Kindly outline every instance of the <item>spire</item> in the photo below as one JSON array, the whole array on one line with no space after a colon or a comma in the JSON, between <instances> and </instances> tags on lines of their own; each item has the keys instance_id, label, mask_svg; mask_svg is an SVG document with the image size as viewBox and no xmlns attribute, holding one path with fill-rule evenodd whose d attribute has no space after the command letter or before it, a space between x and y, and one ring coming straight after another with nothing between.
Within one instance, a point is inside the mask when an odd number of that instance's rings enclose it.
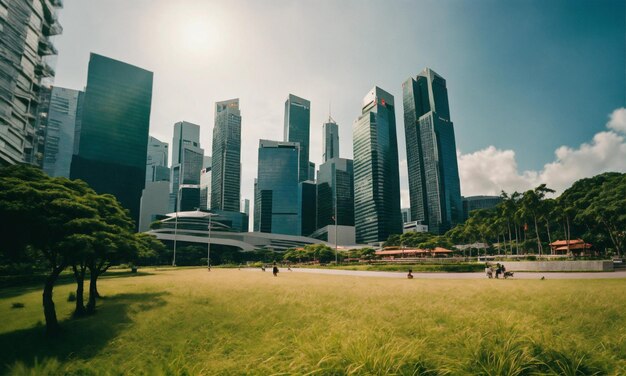
<instances>
[{"instance_id":1,"label":"spire","mask_svg":"<svg viewBox=\"0 0 626 376\"><path fill-rule=\"evenodd\" d=\"M328 123L336 123L332 117L331 114L331 101L329 101L329 114Z\"/></svg>"}]
</instances>

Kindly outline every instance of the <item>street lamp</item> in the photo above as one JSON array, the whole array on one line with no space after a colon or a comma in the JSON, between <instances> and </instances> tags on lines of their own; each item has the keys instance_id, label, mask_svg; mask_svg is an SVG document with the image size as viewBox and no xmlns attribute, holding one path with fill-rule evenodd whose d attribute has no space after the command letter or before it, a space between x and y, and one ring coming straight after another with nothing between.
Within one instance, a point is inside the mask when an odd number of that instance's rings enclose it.
<instances>
[{"instance_id":1,"label":"street lamp","mask_svg":"<svg viewBox=\"0 0 626 376\"><path fill-rule=\"evenodd\" d=\"M207 254L207 268L210 273L210 254L211 238L212 218L219 215L212 213L206 213L209 219L208 232Z\"/></svg>"}]
</instances>

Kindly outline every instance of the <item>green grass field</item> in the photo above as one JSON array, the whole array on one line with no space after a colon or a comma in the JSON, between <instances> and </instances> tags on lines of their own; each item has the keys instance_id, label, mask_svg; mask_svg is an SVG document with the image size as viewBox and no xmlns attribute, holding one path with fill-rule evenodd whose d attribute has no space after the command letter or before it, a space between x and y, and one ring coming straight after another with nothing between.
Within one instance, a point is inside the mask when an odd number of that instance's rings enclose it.
<instances>
[{"instance_id":1,"label":"green grass field","mask_svg":"<svg viewBox=\"0 0 626 376\"><path fill-rule=\"evenodd\" d=\"M40 287L0 289L0 361L3 373L15 375L26 374L165 374L169 375L196 374L311 374L334 375L350 374L451 375L552 375L626 374L626 280L415 280L319 275L282 271L277 279L268 272L216 268L209 273L204 269L156 270L145 269L138 275L119 274L100 280L99 289L106 297L99 303L97 315L77 320L69 319L73 306L66 298L75 285L67 284L55 287L55 301L64 332L59 339L46 339L43 334ZM10 308L15 302L23 303L25 308Z\"/></svg>"}]
</instances>

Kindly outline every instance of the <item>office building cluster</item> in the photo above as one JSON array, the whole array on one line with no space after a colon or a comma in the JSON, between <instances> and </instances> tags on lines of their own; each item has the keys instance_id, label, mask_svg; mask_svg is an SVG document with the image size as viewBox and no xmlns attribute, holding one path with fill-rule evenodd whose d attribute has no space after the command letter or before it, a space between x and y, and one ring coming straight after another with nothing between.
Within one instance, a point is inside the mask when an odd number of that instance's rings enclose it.
<instances>
[{"instance_id":1,"label":"office building cluster","mask_svg":"<svg viewBox=\"0 0 626 376\"><path fill-rule=\"evenodd\" d=\"M250 201L241 197L241 157L242 117L238 98L216 102L210 155L206 155L200 141L200 125L181 120L174 124L171 145L149 135L153 80L153 72L97 54L90 55L86 87L83 91L51 86L54 73L48 59L57 53L49 38L62 32L56 13L63 3L59 0L11 0L0 4L0 50L3 57L0 61L0 164L29 163L39 165L48 175L84 180L98 192L113 194L128 211L140 231L147 231L154 220L167 214L200 210L215 213L234 231L247 232ZM473 206L492 204L496 199L461 200L454 131L449 109L446 80L427 67L414 78L407 79L402 85L409 185L410 209L400 210L400 179L395 100L389 92L376 86L364 96L360 114L353 123L353 160L340 158L339 127L330 115L321 127L323 150L319 167L310 160L311 101L289 93L284 105L283 140L259 140L257 174L254 184L253 228L258 232L310 237L343 245L381 242L406 230L442 233L464 220Z\"/></svg>"}]
</instances>

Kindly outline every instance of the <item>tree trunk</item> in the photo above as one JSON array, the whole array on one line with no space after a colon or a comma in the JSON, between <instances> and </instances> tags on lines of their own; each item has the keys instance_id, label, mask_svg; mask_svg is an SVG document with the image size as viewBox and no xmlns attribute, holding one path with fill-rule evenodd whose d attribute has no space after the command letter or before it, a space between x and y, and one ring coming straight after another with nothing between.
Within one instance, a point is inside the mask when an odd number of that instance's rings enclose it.
<instances>
[{"instance_id":1,"label":"tree trunk","mask_svg":"<svg viewBox=\"0 0 626 376\"><path fill-rule=\"evenodd\" d=\"M54 267L50 274L46 279L43 294L43 299L44 315L46 322L46 334L49 336L54 336L58 334L60 330L56 314L55 307L53 300L53 287L60 273L65 268L64 266Z\"/></svg>"},{"instance_id":2,"label":"tree trunk","mask_svg":"<svg viewBox=\"0 0 626 376\"><path fill-rule=\"evenodd\" d=\"M86 267L81 266L79 270L74 264L72 267L76 281L77 285L76 294L76 304L75 311L73 315L74 317L78 317L85 316L86 312L84 304L84 279Z\"/></svg>"},{"instance_id":3,"label":"tree trunk","mask_svg":"<svg viewBox=\"0 0 626 376\"><path fill-rule=\"evenodd\" d=\"M98 274L94 267L94 269L90 269L90 275L89 294L88 303L86 308L87 314L91 314L95 313L96 305L96 299L98 296L96 283Z\"/></svg>"},{"instance_id":4,"label":"tree trunk","mask_svg":"<svg viewBox=\"0 0 626 376\"><path fill-rule=\"evenodd\" d=\"M534 216L534 223L535 231L537 239L538 249L539 255L541 258L542 253L542 249L541 242L538 231L537 218L538 217Z\"/></svg>"},{"instance_id":5,"label":"tree trunk","mask_svg":"<svg viewBox=\"0 0 626 376\"><path fill-rule=\"evenodd\" d=\"M512 240L510 224L507 220L508 233L509 237L509 248L511 256L513 253L512 244Z\"/></svg>"},{"instance_id":6,"label":"tree trunk","mask_svg":"<svg viewBox=\"0 0 626 376\"><path fill-rule=\"evenodd\" d=\"M546 220L546 227L547 231L548 241L549 244L552 243L551 238L549 222L550 221Z\"/></svg>"}]
</instances>

